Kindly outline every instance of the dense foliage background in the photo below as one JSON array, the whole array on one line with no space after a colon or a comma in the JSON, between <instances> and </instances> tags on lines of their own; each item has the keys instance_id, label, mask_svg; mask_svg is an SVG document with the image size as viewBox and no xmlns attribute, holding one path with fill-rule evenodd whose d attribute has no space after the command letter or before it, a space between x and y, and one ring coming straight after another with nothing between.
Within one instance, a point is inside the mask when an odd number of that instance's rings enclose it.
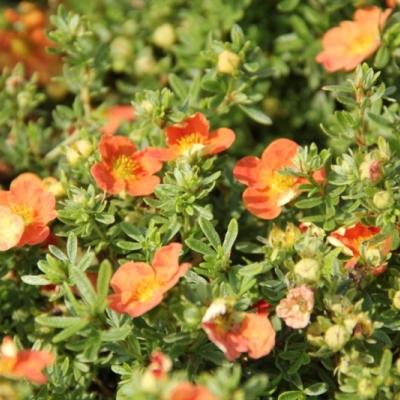
<instances>
[{"instance_id":1,"label":"dense foliage background","mask_svg":"<svg viewBox=\"0 0 400 400\"><path fill-rule=\"evenodd\" d=\"M165 400L318 399L400 399L399 329L400 298L399 243L400 94L397 88L399 77L400 14L395 1L331 0L85 0L46 1L35 2L0 2L0 185L10 193L17 177L27 172L36 174L56 199L57 218L48 217L51 232L45 241L0 250L0 332L12 338L18 348L49 351L56 360L46 370L48 384L33 384L12 373L4 347L0 352L0 399L161 399ZM122 265L130 261L152 263L159 249L173 242L183 244L179 262L192 265L157 306L137 317L116 311L108 298L117 290L109 282ZM261 218L242 198L245 182L232 172L242 156L260 156L270 143L283 136L301 145L292 161L285 158L285 147L281 148L284 182L296 182L296 193L274 218ZM148 196L106 191L93 174L93 166L106 160L100 145L106 135L125 136L141 150L151 148L163 166L158 175L161 181ZM353 70L329 72L316 61L324 33L346 20L351 20L357 8L393 7L380 32L378 48ZM222 332L246 314L262 315L276 334L273 350L263 357L253 357L247 349L231 363L204 326L207 310L221 303L232 320L221 322ZM235 141L222 152L198 153L166 160L154 148L165 148L168 129L197 113L209 120L211 132L224 126L235 132ZM296 327L284 318L278 308L294 288L304 287L312 293L313 303L294 300L299 316L305 313L306 325ZM0 194L0 245L15 233ZM208 392L175 395L174 387L191 381Z\"/></svg>"}]
</instances>

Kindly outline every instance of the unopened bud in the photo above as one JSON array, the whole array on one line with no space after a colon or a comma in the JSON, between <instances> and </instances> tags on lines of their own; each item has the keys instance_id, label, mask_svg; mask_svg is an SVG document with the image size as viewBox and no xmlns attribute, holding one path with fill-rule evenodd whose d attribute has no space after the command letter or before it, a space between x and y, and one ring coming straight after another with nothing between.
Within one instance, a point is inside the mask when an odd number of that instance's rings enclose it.
<instances>
[{"instance_id":1,"label":"unopened bud","mask_svg":"<svg viewBox=\"0 0 400 400\"><path fill-rule=\"evenodd\" d=\"M45 177L42 182L46 189L51 193L57 198L59 198L65 195L65 189L63 185L60 181L53 177Z\"/></svg>"},{"instance_id":2,"label":"unopened bud","mask_svg":"<svg viewBox=\"0 0 400 400\"><path fill-rule=\"evenodd\" d=\"M333 351L337 351L341 350L350 338L350 336L347 330L344 326L336 324L328 328L324 335L325 342L329 348Z\"/></svg>"},{"instance_id":3,"label":"unopened bud","mask_svg":"<svg viewBox=\"0 0 400 400\"><path fill-rule=\"evenodd\" d=\"M240 63L240 57L235 53L228 50L224 50L219 54L218 58L217 69L219 73L231 75L235 73Z\"/></svg>"},{"instance_id":4,"label":"unopened bud","mask_svg":"<svg viewBox=\"0 0 400 400\"><path fill-rule=\"evenodd\" d=\"M396 291L393 297L392 302L393 306L397 309L400 310L400 290ZM400 363L399 366L400 368Z\"/></svg>"},{"instance_id":5,"label":"unopened bud","mask_svg":"<svg viewBox=\"0 0 400 400\"><path fill-rule=\"evenodd\" d=\"M76 149L79 153L82 156L86 158L92 153L93 149L93 147L90 141L86 139L81 139L74 143L74 145Z\"/></svg>"},{"instance_id":6,"label":"unopened bud","mask_svg":"<svg viewBox=\"0 0 400 400\"><path fill-rule=\"evenodd\" d=\"M385 162L390 160L391 154L390 148L388 143L384 137L380 136L378 138L377 144L378 142L378 154L380 159Z\"/></svg>"},{"instance_id":7,"label":"unopened bud","mask_svg":"<svg viewBox=\"0 0 400 400\"><path fill-rule=\"evenodd\" d=\"M76 166L79 161L81 157L79 153L74 149L70 147L69 146L66 150L66 156L67 162L72 166Z\"/></svg>"},{"instance_id":8,"label":"unopened bud","mask_svg":"<svg viewBox=\"0 0 400 400\"><path fill-rule=\"evenodd\" d=\"M359 395L364 399L374 399L376 396L377 392L377 388L375 384L372 379L362 378L358 383L357 390Z\"/></svg>"},{"instance_id":9,"label":"unopened bud","mask_svg":"<svg viewBox=\"0 0 400 400\"><path fill-rule=\"evenodd\" d=\"M300 278L305 281L310 282L315 282L318 280L320 273L320 265L318 261L314 259L310 258L304 258L298 262L294 267L294 273Z\"/></svg>"},{"instance_id":10,"label":"unopened bud","mask_svg":"<svg viewBox=\"0 0 400 400\"><path fill-rule=\"evenodd\" d=\"M161 48L166 49L170 48L175 42L176 40L176 36L174 28L171 24L167 23L165 23L158 27L154 32L152 37L153 43L157 46Z\"/></svg>"},{"instance_id":11,"label":"unopened bud","mask_svg":"<svg viewBox=\"0 0 400 400\"><path fill-rule=\"evenodd\" d=\"M389 207L393 204L393 199L391 193L387 191L378 191L373 197L373 202L376 207L380 209L385 209Z\"/></svg>"}]
</instances>

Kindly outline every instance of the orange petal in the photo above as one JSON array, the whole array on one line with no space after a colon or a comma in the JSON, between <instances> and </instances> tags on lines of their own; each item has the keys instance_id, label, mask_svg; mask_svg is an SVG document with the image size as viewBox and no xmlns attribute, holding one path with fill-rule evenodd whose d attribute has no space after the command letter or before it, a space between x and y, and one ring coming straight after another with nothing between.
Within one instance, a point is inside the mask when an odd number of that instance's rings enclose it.
<instances>
[{"instance_id":1,"label":"orange petal","mask_svg":"<svg viewBox=\"0 0 400 400\"><path fill-rule=\"evenodd\" d=\"M23 234L25 228L23 219L18 215L13 213L9 208L4 206L0 206L0 251L5 251L10 249L18 244Z\"/></svg>"},{"instance_id":2,"label":"orange petal","mask_svg":"<svg viewBox=\"0 0 400 400\"><path fill-rule=\"evenodd\" d=\"M140 163L141 167L145 170L146 174L150 175L154 174L158 172L162 169L162 165L163 165L160 159L154 156L154 154L145 150L146 151L139 152L132 158L139 163Z\"/></svg>"},{"instance_id":3,"label":"orange petal","mask_svg":"<svg viewBox=\"0 0 400 400\"><path fill-rule=\"evenodd\" d=\"M277 199L272 197L268 197L268 192L255 189L250 187L245 190L243 194L243 201L246 209L256 216L262 219L271 220L279 216L282 210L277 203Z\"/></svg>"},{"instance_id":4,"label":"orange petal","mask_svg":"<svg viewBox=\"0 0 400 400\"><path fill-rule=\"evenodd\" d=\"M178 141L184 137L193 133L197 133L203 136L208 137L209 129L209 124L207 119L203 114L198 112L191 116L186 119L180 123L168 127L166 130L167 141L168 145L173 145L178 143Z\"/></svg>"},{"instance_id":5,"label":"orange petal","mask_svg":"<svg viewBox=\"0 0 400 400\"><path fill-rule=\"evenodd\" d=\"M107 164L101 162L96 164L91 167L91 173L98 187L108 193L117 194L125 190L125 184L123 180L117 179L112 175L110 170Z\"/></svg>"},{"instance_id":6,"label":"orange petal","mask_svg":"<svg viewBox=\"0 0 400 400\"><path fill-rule=\"evenodd\" d=\"M160 177L153 175L149 176L145 176L141 178L132 180L127 182L127 186L126 190L130 195L135 196L146 196L154 193L155 188L159 185L160 181Z\"/></svg>"},{"instance_id":7,"label":"orange petal","mask_svg":"<svg viewBox=\"0 0 400 400\"><path fill-rule=\"evenodd\" d=\"M47 367L54 363L54 357L51 353L43 351L26 350L24 351L18 352L16 363L13 368L12 373L13 375L25 378L33 383L44 384L48 381L42 370Z\"/></svg>"},{"instance_id":8,"label":"orange petal","mask_svg":"<svg viewBox=\"0 0 400 400\"><path fill-rule=\"evenodd\" d=\"M261 162L258 157L251 156L247 156L238 161L235 166L233 172L235 179L242 183L246 185L251 185L256 184L259 178L259 169Z\"/></svg>"},{"instance_id":9,"label":"orange petal","mask_svg":"<svg viewBox=\"0 0 400 400\"><path fill-rule=\"evenodd\" d=\"M242 322L240 333L247 339L248 345L248 353L251 358L257 359L267 355L271 352L275 345L275 338L276 334L269 319L264 315L260 314L246 313L245 317Z\"/></svg>"},{"instance_id":10,"label":"orange petal","mask_svg":"<svg viewBox=\"0 0 400 400\"><path fill-rule=\"evenodd\" d=\"M119 292L132 291L145 277L154 276L154 272L150 265L146 263L140 262L127 262L119 267L112 277L110 284L113 290L118 293Z\"/></svg>"},{"instance_id":11,"label":"orange petal","mask_svg":"<svg viewBox=\"0 0 400 400\"><path fill-rule=\"evenodd\" d=\"M203 153L213 155L222 152L231 147L231 146L235 140L236 136L234 132L230 129L226 128L220 128L215 131L211 132L209 136L209 143L205 149Z\"/></svg>"},{"instance_id":12,"label":"orange petal","mask_svg":"<svg viewBox=\"0 0 400 400\"><path fill-rule=\"evenodd\" d=\"M104 135L99 144L99 148L102 160L108 163L112 162L115 158L121 155L125 155L130 156L134 154L136 150L135 144L128 138L124 136L110 136Z\"/></svg>"},{"instance_id":13,"label":"orange petal","mask_svg":"<svg viewBox=\"0 0 400 400\"><path fill-rule=\"evenodd\" d=\"M299 145L293 141L289 139L282 138L273 141L265 150L262 155L262 159L263 165L273 170L278 170L292 165L292 160L297 153Z\"/></svg>"},{"instance_id":14,"label":"orange petal","mask_svg":"<svg viewBox=\"0 0 400 400\"><path fill-rule=\"evenodd\" d=\"M21 247L25 245L34 245L39 244L45 241L50 234L50 230L48 226L40 223L33 223L27 226L26 226L23 234L18 244L18 247Z\"/></svg>"},{"instance_id":15,"label":"orange petal","mask_svg":"<svg viewBox=\"0 0 400 400\"><path fill-rule=\"evenodd\" d=\"M112 135L116 133L122 123L127 122L134 120L135 116L134 110L132 106L128 105L117 105L109 108L106 112L106 123L102 129L103 134L108 135Z\"/></svg>"}]
</instances>

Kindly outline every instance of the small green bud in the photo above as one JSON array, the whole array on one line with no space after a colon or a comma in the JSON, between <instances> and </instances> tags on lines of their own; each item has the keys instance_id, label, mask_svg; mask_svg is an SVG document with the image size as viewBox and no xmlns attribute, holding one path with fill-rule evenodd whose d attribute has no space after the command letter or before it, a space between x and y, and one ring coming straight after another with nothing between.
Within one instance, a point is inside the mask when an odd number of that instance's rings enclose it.
<instances>
[{"instance_id":1,"label":"small green bud","mask_svg":"<svg viewBox=\"0 0 400 400\"><path fill-rule=\"evenodd\" d=\"M294 273L300 278L305 281L310 282L314 282L318 281L320 273L320 265L318 261L314 259L310 258L304 258L298 262L294 267Z\"/></svg>"},{"instance_id":2,"label":"small green bud","mask_svg":"<svg viewBox=\"0 0 400 400\"><path fill-rule=\"evenodd\" d=\"M371 379L364 378L359 381L357 389L358 393L362 398L367 399L374 399L376 396L377 392L377 388L375 384Z\"/></svg>"},{"instance_id":3,"label":"small green bud","mask_svg":"<svg viewBox=\"0 0 400 400\"><path fill-rule=\"evenodd\" d=\"M350 336L347 330L344 326L336 324L331 326L325 333L324 339L328 347L333 351L338 351L343 348L350 338Z\"/></svg>"},{"instance_id":4,"label":"small green bud","mask_svg":"<svg viewBox=\"0 0 400 400\"><path fill-rule=\"evenodd\" d=\"M373 202L375 206L379 209L385 209L389 207L393 204L393 199L391 193L387 191L378 191L373 197Z\"/></svg>"},{"instance_id":5,"label":"small green bud","mask_svg":"<svg viewBox=\"0 0 400 400\"><path fill-rule=\"evenodd\" d=\"M217 68L218 72L222 73L223 74L231 75L235 73L240 63L240 58L237 54L233 52L228 50L224 50L219 54L218 59Z\"/></svg>"}]
</instances>

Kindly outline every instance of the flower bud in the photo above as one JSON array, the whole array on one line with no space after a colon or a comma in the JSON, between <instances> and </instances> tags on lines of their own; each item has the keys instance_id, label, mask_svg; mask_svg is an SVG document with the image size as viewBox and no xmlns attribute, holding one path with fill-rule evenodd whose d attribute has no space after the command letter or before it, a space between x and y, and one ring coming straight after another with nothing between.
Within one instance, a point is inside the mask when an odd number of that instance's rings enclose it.
<instances>
[{"instance_id":1,"label":"flower bud","mask_svg":"<svg viewBox=\"0 0 400 400\"><path fill-rule=\"evenodd\" d=\"M360 175L362 179L369 180L373 182L374 183L378 181L382 176L382 170L380 161L372 158L371 157L370 155L367 155L366 159L360 166Z\"/></svg>"},{"instance_id":2,"label":"flower bud","mask_svg":"<svg viewBox=\"0 0 400 400\"><path fill-rule=\"evenodd\" d=\"M268 236L268 240L269 244L272 248L281 247L284 242L285 238L285 232L281 229L275 225L274 224Z\"/></svg>"},{"instance_id":3,"label":"flower bud","mask_svg":"<svg viewBox=\"0 0 400 400\"><path fill-rule=\"evenodd\" d=\"M67 147L66 152L66 156L67 162L72 166L76 166L79 161L81 157L79 153L74 149L71 147Z\"/></svg>"},{"instance_id":4,"label":"flower bud","mask_svg":"<svg viewBox=\"0 0 400 400\"><path fill-rule=\"evenodd\" d=\"M228 50L224 50L219 54L218 58L217 69L219 73L231 75L235 73L240 63L240 57L235 53Z\"/></svg>"},{"instance_id":5,"label":"flower bud","mask_svg":"<svg viewBox=\"0 0 400 400\"><path fill-rule=\"evenodd\" d=\"M320 265L318 261L314 259L310 258L304 258L298 262L294 267L294 273L300 278L305 281L310 282L315 282L319 279L320 271Z\"/></svg>"},{"instance_id":6,"label":"flower bud","mask_svg":"<svg viewBox=\"0 0 400 400\"><path fill-rule=\"evenodd\" d=\"M143 75L152 74L156 72L156 63L153 56L151 52L145 52L142 53L142 54L138 56L135 62L135 70L138 75Z\"/></svg>"},{"instance_id":7,"label":"flower bud","mask_svg":"<svg viewBox=\"0 0 400 400\"><path fill-rule=\"evenodd\" d=\"M391 193L387 191L378 191L373 197L373 204L379 209L385 209L389 207L393 204L393 199Z\"/></svg>"},{"instance_id":8,"label":"flower bud","mask_svg":"<svg viewBox=\"0 0 400 400\"><path fill-rule=\"evenodd\" d=\"M93 147L90 141L85 139L81 139L74 143L74 145L76 149L80 154L82 157L86 158L92 153L93 149Z\"/></svg>"},{"instance_id":9,"label":"flower bud","mask_svg":"<svg viewBox=\"0 0 400 400\"><path fill-rule=\"evenodd\" d=\"M400 290L396 291L393 297L392 302L393 306L397 309L400 310ZM400 364L399 362L399 366L400 368ZM400 362L400 359L399 360Z\"/></svg>"},{"instance_id":10,"label":"flower bud","mask_svg":"<svg viewBox=\"0 0 400 400\"><path fill-rule=\"evenodd\" d=\"M130 41L124 36L119 36L112 41L110 45L110 52L112 60L113 67L115 71L123 71L128 63L128 61L131 56L133 52L132 45Z\"/></svg>"},{"instance_id":11,"label":"flower bud","mask_svg":"<svg viewBox=\"0 0 400 400\"><path fill-rule=\"evenodd\" d=\"M161 25L154 31L152 38L153 42L156 46L161 48L163 49L167 49L171 47L175 42L176 38L176 36L174 28L170 23L166 23Z\"/></svg>"},{"instance_id":12,"label":"flower bud","mask_svg":"<svg viewBox=\"0 0 400 400\"><path fill-rule=\"evenodd\" d=\"M60 181L53 177L47 177L42 180L44 187L57 198L59 198L65 195L65 189L63 185Z\"/></svg>"},{"instance_id":13,"label":"flower bud","mask_svg":"<svg viewBox=\"0 0 400 400\"><path fill-rule=\"evenodd\" d=\"M364 399L374 399L376 396L377 392L377 388L375 383L371 379L363 378L358 383L357 390L359 395Z\"/></svg>"},{"instance_id":14,"label":"flower bud","mask_svg":"<svg viewBox=\"0 0 400 400\"><path fill-rule=\"evenodd\" d=\"M329 348L333 351L337 351L341 350L350 338L350 336L347 330L344 326L336 324L328 328L324 335L325 342Z\"/></svg>"},{"instance_id":15,"label":"flower bud","mask_svg":"<svg viewBox=\"0 0 400 400\"><path fill-rule=\"evenodd\" d=\"M378 155L381 161L386 162L390 160L391 154L390 148L388 143L384 137L380 136L379 135L377 143L378 145Z\"/></svg>"}]
</instances>

